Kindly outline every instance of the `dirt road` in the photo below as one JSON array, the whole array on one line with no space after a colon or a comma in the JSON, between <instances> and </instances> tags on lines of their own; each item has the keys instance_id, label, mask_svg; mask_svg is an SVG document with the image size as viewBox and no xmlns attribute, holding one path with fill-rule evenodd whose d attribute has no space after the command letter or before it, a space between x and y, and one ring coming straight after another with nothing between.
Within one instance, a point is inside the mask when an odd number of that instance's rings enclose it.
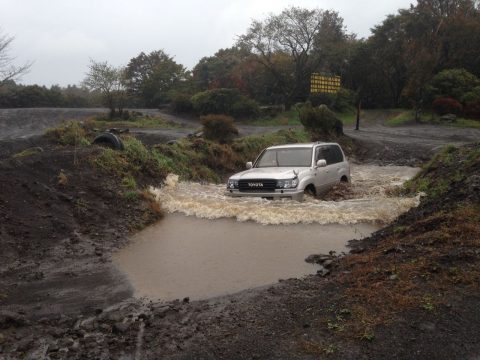
<instances>
[{"instance_id":1,"label":"dirt road","mask_svg":"<svg viewBox=\"0 0 480 360\"><path fill-rule=\"evenodd\" d=\"M54 127L64 121L71 120L81 120L96 115L108 113L108 109L100 108L23 108L19 109L0 109L0 140L7 140L26 139L33 136L42 134L48 128ZM201 127L199 120L193 117L178 116L162 111L154 109L134 109L146 115L155 116L160 116L166 120L174 122L183 127L169 129L159 128L130 128L132 133L139 134L147 139L154 139L160 142L165 142L183 137L185 137ZM241 136L271 132L289 127L287 126L276 126L262 127L238 124L239 131Z\"/></svg>"}]
</instances>

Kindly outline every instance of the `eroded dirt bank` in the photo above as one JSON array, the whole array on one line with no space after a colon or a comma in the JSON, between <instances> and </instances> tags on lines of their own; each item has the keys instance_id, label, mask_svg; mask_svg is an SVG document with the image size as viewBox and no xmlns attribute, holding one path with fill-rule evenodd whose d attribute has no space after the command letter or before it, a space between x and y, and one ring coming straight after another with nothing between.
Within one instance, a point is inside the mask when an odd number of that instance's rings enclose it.
<instances>
[{"instance_id":1,"label":"eroded dirt bank","mask_svg":"<svg viewBox=\"0 0 480 360\"><path fill-rule=\"evenodd\" d=\"M1 258L0 297L0 358L13 359L96 359L249 358L408 358L472 358L480 353L478 300L479 214L478 145L468 153L452 152L430 169L425 181L413 190L436 189L418 208L411 210L398 221L365 241L355 244L355 254L343 259L334 259L329 277L312 276L302 280L288 280L262 290L246 291L239 295L196 302L181 301L162 303L134 300L127 282L112 267L108 255L126 242L128 234L141 222L146 224L157 218L148 199L132 203L117 178L96 172L88 160L98 149L88 148L76 153L70 148L54 148L23 158L2 159L0 177ZM155 185L155 179L146 177L143 184Z\"/></svg>"}]
</instances>

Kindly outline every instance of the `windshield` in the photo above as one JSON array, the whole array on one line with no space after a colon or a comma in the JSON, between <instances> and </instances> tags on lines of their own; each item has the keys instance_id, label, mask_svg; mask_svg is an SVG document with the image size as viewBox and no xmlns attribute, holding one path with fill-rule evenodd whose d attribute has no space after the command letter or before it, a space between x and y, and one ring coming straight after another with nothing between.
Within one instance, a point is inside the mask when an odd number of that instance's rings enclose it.
<instances>
[{"instance_id":1,"label":"windshield","mask_svg":"<svg viewBox=\"0 0 480 360\"><path fill-rule=\"evenodd\" d=\"M256 168L265 167L309 167L311 164L312 148L280 148L278 149L272 149L264 151L258 160L256 164Z\"/></svg>"}]
</instances>

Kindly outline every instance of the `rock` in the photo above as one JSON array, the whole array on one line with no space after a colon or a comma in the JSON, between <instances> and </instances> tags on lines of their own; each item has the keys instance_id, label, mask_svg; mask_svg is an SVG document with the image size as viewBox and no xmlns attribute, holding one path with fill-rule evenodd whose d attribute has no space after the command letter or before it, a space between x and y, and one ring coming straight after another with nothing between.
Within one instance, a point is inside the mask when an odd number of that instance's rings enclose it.
<instances>
[{"instance_id":1,"label":"rock","mask_svg":"<svg viewBox=\"0 0 480 360\"><path fill-rule=\"evenodd\" d=\"M72 346L69 347L69 350L74 352L78 351L80 346L78 341L74 341L74 344L73 342Z\"/></svg>"},{"instance_id":2,"label":"rock","mask_svg":"<svg viewBox=\"0 0 480 360\"><path fill-rule=\"evenodd\" d=\"M333 260L326 260L322 263L323 267L328 268L330 268L333 262Z\"/></svg>"},{"instance_id":3,"label":"rock","mask_svg":"<svg viewBox=\"0 0 480 360\"><path fill-rule=\"evenodd\" d=\"M59 342L61 343L62 347L65 347L69 348L73 346L75 342L74 341L72 338L65 338L67 339L63 339Z\"/></svg>"},{"instance_id":4,"label":"rock","mask_svg":"<svg viewBox=\"0 0 480 360\"><path fill-rule=\"evenodd\" d=\"M110 332L112 328L110 325L103 323L98 327L103 331L106 332Z\"/></svg>"},{"instance_id":5,"label":"rock","mask_svg":"<svg viewBox=\"0 0 480 360\"><path fill-rule=\"evenodd\" d=\"M26 320L25 317L17 313L11 311L5 310L1 310L0 313L0 329L3 328L7 328L11 326L15 326L17 327L22 326L26 324Z\"/></svg>"},{"instance_id":6,"label":"rock","mask_svg":"<svg viewBox=\"0 0 480 360\"><path fill-rule=\"evenodd\" d=\"M17 351L21 352L25 352L30 349L33 342L33 337L31 336L29 336L22 339L17 342Z\"/></svg>"},{"instance_id":7,"label":"rock","mask_svg":"<svg viewBox=\"0 0 480 360\"><path fill-rule=\"evenodd\" d=\"M122 316L120 314L116 313L110 313L109 315L108 313L107 319L113 322L120 322L122 320Z\"/></svg>"},{"instance_id":8,"label":"rock","mask_svg":"<svg viewBox=\"0 0 480 360\"><path fill-rule=\"evenodd\" d=\"M327 269L322 266L321 267L317 272L317 276L318 275L322 277L324 277L328 275L329 273L330 275L330 270Z\"/></svg>"},{"instance_id":9,"label":"rock","mask_svg":"<svg viewBox=\"0 0 480 360\"><path fill-rule=\"evenodd\" d=\"M458 117L454 114L446 114L442 116L441 115L440 120L447 122L456 122L457 118Z\"/></svg>"},{"instance_id":10,"label":"rock","mask_svg":"<svg viewBox=\"0 0 480 360\"><path fill-rule=\"evenodd\" d=\"M116 323L113 325L113 329L112 329L114 333L121 334L127 332L129 328L129 324L127 323Z\"/></svg>"},{"instance_id":11,"label":"rock","mask_svg":"<svg viewBox=\"0 0 480 360\"><path fill-rule=\"evenodd\" d=\"M363 247L360 246L353 248L350 250L351 255L352 254L359 254L364 252L367 250Z\"/></svg>"},{"instance_id":12,"label":"rock","mask_svg":"<svg viewBox=\"0 0 480 360\"><path fill-rule=\"evenodd\" d=\"M56 343L50 343L48 348L48 352L58 352L60 348L59 347Z\"/></svg>"},{"instance_id":13,"label":"rock","mask_svg":"<svg viewBox=\"0 0 480 360\"><path fill-rule=\"evenodd\" d=\"M398 275L397 274L393 274L389 276L389 279L393 281L398 279Z\"/></svg>"},{"instance_id":14,"label":"rock","mask_svg":"<svg viewBox=\"0 0 480 360\"><path fill-rule=\"evenodd\" d=\"M332 257L329 255L318 254L316 255L310 255L304 260L308 263L314 263L319 264L323 263L323 262L331 259Z\"/></svg>"},{"instance_id":15,"label":"rock","mask_svg":"<svg viewBox=\"0 0 480 360\"><path fill-rule=\"evenodd\" d=\"M184 303L189 303L190 299L189 297L185 297L183 300Z\"/></svg>"},{"instance_id":16,"label":"rock","mask_svg":"<svg viewBox=\"0 0 480 360\"><path fill-rule=\"evenodd\" d=\"M426 331L430 332L434 331L436 327L434 323L428 322L424 322L419 325L419 328L421 331L428 332Z\"/></svg>"}]
</instances>

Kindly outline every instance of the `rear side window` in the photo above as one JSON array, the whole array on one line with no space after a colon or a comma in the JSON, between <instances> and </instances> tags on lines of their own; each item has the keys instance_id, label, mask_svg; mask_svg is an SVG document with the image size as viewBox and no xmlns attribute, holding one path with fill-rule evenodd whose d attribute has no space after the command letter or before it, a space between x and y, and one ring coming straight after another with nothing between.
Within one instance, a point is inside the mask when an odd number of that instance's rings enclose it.
<instances>
[{"instance_id":1,"label":"rear side window","mask_svg":"<svg viewBox=\"0 0 480 360\"><path fill-rule=\"evenodd\" d=\"M337 145L324 145L326 146L321 146L317 147L316 151L315 162L321 159L325 159L327 163L327 165L335 164L336 163L343 162L344 160L343 155L340 149Z\"/></svg>"}]
</instances>

